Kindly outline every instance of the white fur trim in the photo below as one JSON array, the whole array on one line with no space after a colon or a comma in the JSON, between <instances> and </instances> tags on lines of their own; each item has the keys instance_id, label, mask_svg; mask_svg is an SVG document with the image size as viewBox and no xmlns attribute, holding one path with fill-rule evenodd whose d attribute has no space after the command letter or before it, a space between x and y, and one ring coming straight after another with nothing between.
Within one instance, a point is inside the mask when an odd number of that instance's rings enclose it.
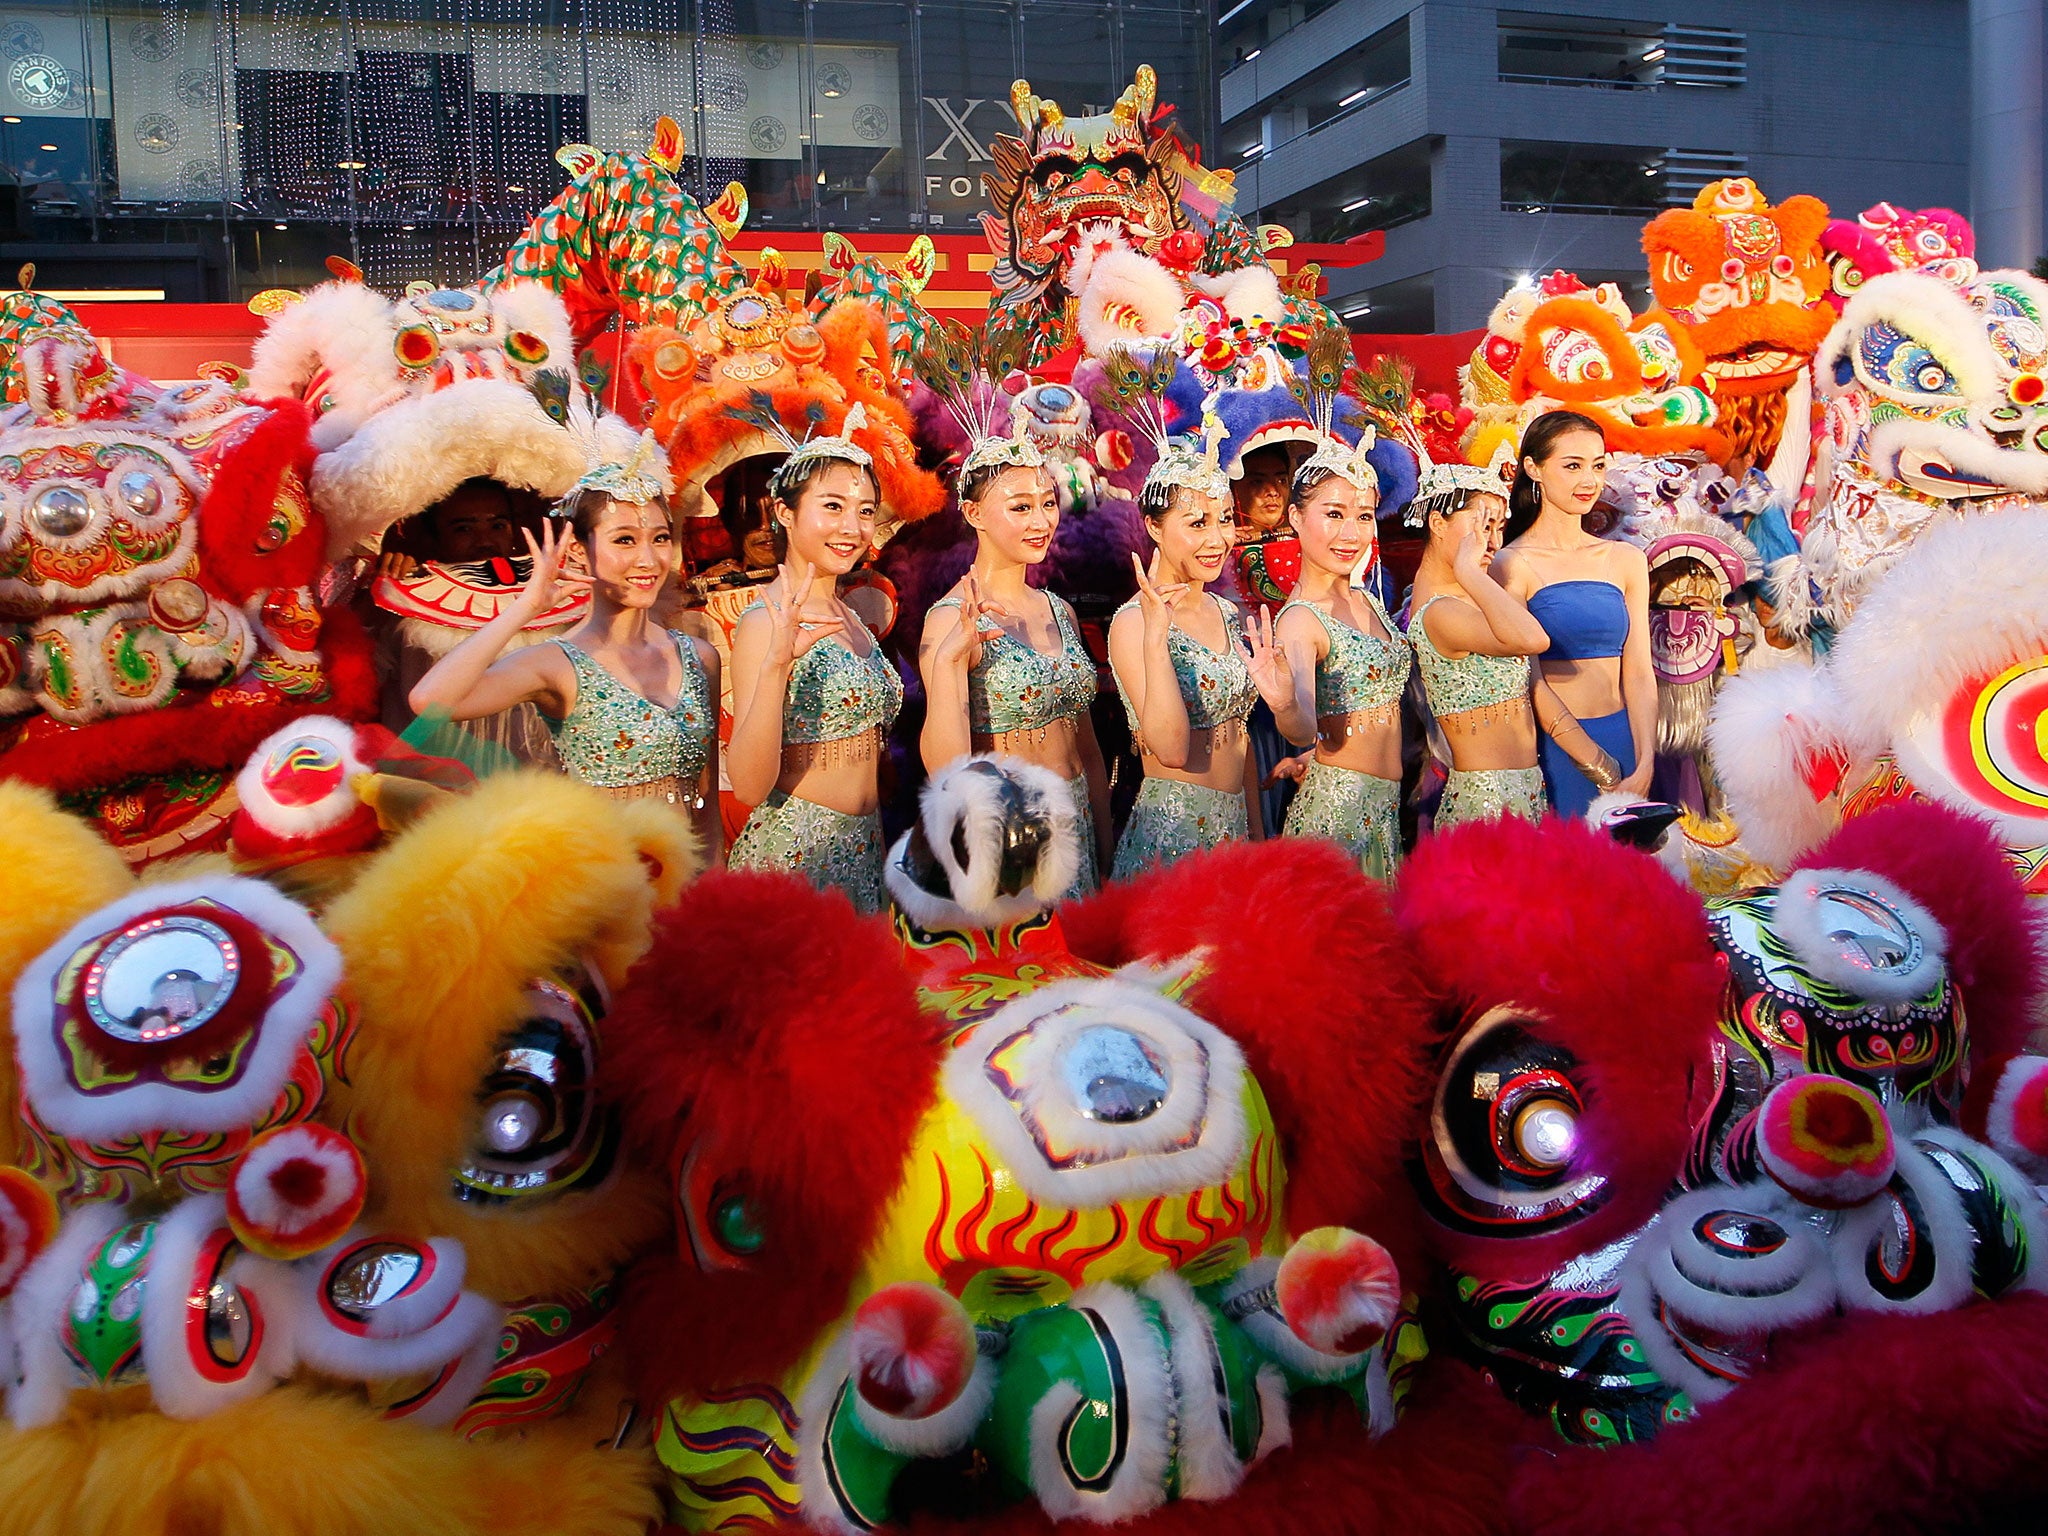
<instances>
[{"instance_id":1,"label":"white fur trim","mask_svg":"<svg viewBox=\"0 0 2048 1536\"><path fill-rule=\"evenodd\" d=\"M364 804L351 785L356 775L369 771L369 766L358 753L356 727L345 721L326 716L301 717L275 732L258 745L235 779L240 808L266 831L278 836L309 837L340 825L358 812ZM309 738L333 749L341 760L336 790L316 802L302 805L284 805L271 794L267 780L271 757L285 747Z\"/></svg>"},{"instance_id":2,"label":"white fur trim","mask_svg":"<svg viewBox=\"0 0 2048 1536\"><path fill-rule=\"evenodd\" d=\"M884 869L891 898L912 920L928 930L986 928L1017 921L1048 908L1071 888L1079 871L1081 826L1068 783L1050 770L1011 756L983 753L957 759L929 778L920 796L920 817L928 845L946 874L953 898L950 902L916 885L902 866L908 834L892 849ZM976 763L994 765L1052 825L1052 835L1028 887L1007 898L996 892L1001 860L1002 788ZM954 844L955 829L963 832L969 855L966 866L960 865Z\"/></svg>"},{"instance_id":3,"label":"white fur trim","mask_svg":"<svg viewBox=\"0 0 2048 1536\"><path fill-rule=\"evenodd\" d=\"M78 1378L60 1343L62 1322L80 1280L85 1257L127 1217L123 1209L108 1202L79 1208L66 1216L53 1240L22 1277L7 1305L14 1345L14 1357L7 1361L7 1409L16 1430L29 1430L55 1422L63 1414Z\"/></svg>"},{"instance_id":4,"label":"white fur trim","mask_svg":"<svg viewBox=\"0 0 2048 1536\"><path fill-rule=\"evenodd\" d=\"M442 499L468 478L486 477L553 498L566 494L587 469L587 461L571 434L550 419L525 387L498 379L479 379L402 400L370 416L346 442L316 460L309 488L328 525L331 557Z\"/></svg>"},{"instance_id":5,"label":"white fur trim","mask_svg":"<svg viewBox=\"0 0 2048 1536\"><path fill-rule=\"evenodd\" d=\"M1052 1207L1088 1209L1126 1198L1178 1193L1220 1183L1234 1172L1245 1151L1242 1054L1228 1036L1161 992L1172 975L1132 966L1107 978L1083 978L1053 983L1003 1007L952 1048L944 1068L944 1088L987 1138L995 1153L1028 1198ZM1092 1119L1080 1111L1065 1077L1066 1056L1084 1032L1098 1026L1120 1030L1138 1038L1167 1081L1162 1103L1146 1118L1122 1123ZM1026 1121L1042 1126L1047 1143L1087 1159L1059 1167L1049 1160ZM1013 1085L1007 1095L992 1079L993 1072ZM990 1066L999 1051L1004 1065Z\"/></svg>"},{"instance_id":6,"label":"white fur trim","mask_svg":"<svg viewBox=\"0 0 2048 1536\"><path fill-rule=\"evenodd\" d=\"M1880 1295L1868 1279L1865 1266L1871 1250L1893 1226L1893 1197L1883 1194L1845 1213L1829 1245L1843 1309L1923 1315L1953 1310L1973 1295L1974 1238L1958 1194L1917 1146L1901 1138L1897 1148L1897 1177L1904 1180L1915 1195L1925 1219L1916 1236L1916 1245L1924 1252L1930 1249L1935 1270L1929 1283L1916 1294L1899 1300Z\"/></svg>"},{"instance_id":7,"label":"white fur trim","mask_svg":"<svg viewBox=\"0 0 2048 1536\"><path fill-rule=\"evenodd\" d=\"M1735 1383L1698 1365L1681 1347L1660 1318L1663 1308L1682 1325L1689 1321L1721 1334L1757 1337L1816 1320L1835 1309L1837 1292L1828 1253L1794 1209L1771 1185L1740 1189L1714 1185L1672 1199L1638 1237L1621 1273L1617 1301L1651 1366L1702 1403L1724 1397ZM1785 1244L1772 1254L1744 1259L1710 1250L1693 1235L1694 1224L1717 1210L1751 1213L1773 1221L1785 1234Z\"/></svg>"},{"instance_id":8,"label":"white fur trim","mask_svg":"<svg viewBox=\"0 0 2048 1536\"><path fill-rule=\"evenodd\" d=\"M1972 515L1931 526L1869 595L1837 642L1829 662L1857 741L1878 748L1895 744L1917 717L1936 715L1956 688L2048 651L2048 509L2028 508Z\"/></svg>"},{"instance_id":9,"label":"white fur trim","mask_svg":"<svg viewBox=\"0 0 2048 1536\"><path fill-rule=\"evenodd\" d=\"M1879 396L1918 404L1927 398L1917 392L1903 392L1866 372L1853 344L1867 326L1880 322L1906 332L1934 352L1968 399L2003 393L2000 363L1985 331L1984 318L1955 286L1937 277L1913 271L1883 274L1865 283L1848 304L1816 354L1813 365L1825 395L1840 392L1833 382L1835 365L1847 356L1862 387Z\"/></svg>"},{"instance_id":10,"label":"white fur trim","mask_svg":"<svg viewBox=\"0 0 2048 1536\"><path fill-rule=\"evenodd\" d=\"M1260 1366L1256 1378L1256 1389L1262 1412L1261 1436L1253 1457L1255 1464L1275 1452L1292 1445L1291 1406L1284 1374L1279 1366L1270 1363Z\"/></svg>"},{"instance_id":11,"label":"white fur trim","mask_svg":"<svg viewBox=\"0 0 2048 1536\"><path fill-rule=\"evenodd\" d=\"M2023 1228L2026 1245L2025 1271L2011 1289L2022 1291L2048 1291L2048 1206L2042 1192L2020 1168L1990 1147L1951 1127L1929 1127L1912 1136L1913 1147L1924 1153L1947 1154L1965 1164L1971 1173L1994 1185Z\"/></svg>"},{"instance_id":12,"label":"white fur trim","mask_svg":"<svg viewBox=\"0 0 2048 1536\"><path fill-rule=\"evenodd\" d=\"M147 1130L210 1132L238 1130L254 1123L282 1088L298 1051L341 978L341 954L301 906L259 881L211 876L146 887L87 916L24 968L12 992L15 1047L24 1093L44 1125L57 1135L92 1140L115 1139ZM284 996L274 1001L263 1017L242 1082L225 1091L191 1090L159 1082L144 1083L102 1099L81 1094L68 1083L53 1028L53 990L58 973L78 949L115 931L140 914L206 897L230 908L284 942L298 955L302 966Z\"/></svg>"},{"instance_id":13,"label":"white fur trim","mask_svg":"<svg viewBox=\"0 0 2048 1536\"><path fill-rule=\"evenodd\" d=\"M1251 324L1265 319L1279 324L1285 318L1285 305L1277 273L1268 265L1261 263L1214 275L1195 273L1189 282L1195 290L1218 301L1229 317Z\"/></svg>"},{"instance_id":14,"label":"white fur trim","mask_svg":"<svg viewBox=\"0 0 2048 1536\"><path fill-rule=\"evenodd\" d=\"M824 1444L834 1406L843 1391L857 1400L858 1391L848 1391L851 1366L850 1327L842 1326L833 1334L817 1358L794 1400L798 1423L798 1471L802 1516L807 1525L848 1536L860 1536L872 1526L845 1518L834 1495L824 1467Z\"/></svg>"},{"instance_id":15,"label":"white fur trim","mask_svg":"<svg viewBox=\"0 0 2048 1536\"><path fill-rule=\"evenodd\" d=\"M993 1401L997 1372L993 1361L978 1356L969 1379L957 1399L937 1412L922 1418L900 1418L881 1412L860 1395L857 1386L851 1395L855 1416L863 1433L884 1449L898 1455L920 1458L949 1456L967 1445L978 1431Z\"/></svg>"},{"instance_id":16,"label":"white fur trim","mask_svg":"<svg viewBox=\"0 0 2048 1536\"><path fill-rule=\"evenodd\" d=\"M1814 975L1856 996L1887 1003L1905 1003L1923 996L1945 975L1946 932L1930 912L1890 880L1867 870L1802 868L1785 877L1775 901L1776 929ZM1921 954L1915 963L1894 971L1878 971L1849 960L1825 930L1830 913L1822 903L1823 893L1835 887L1863 893L1890 907L1920 941Z\"/></svg>"},{"instance_id":17,"label":"white fur trim","mask_svg":"<svg viewBox=\"0 0 2048 1536\"><path fill-rule=\"evenodd\" d=\"M209 1278L198 1271L201 1246L211 1235L228 1231L225 1204L219 1195L188 1198L157 1223L143 1291L140 1348L154 1403L170 1419L198 1419L233 1404L254 1399L290 1373L295 1359L290 1307L278 1305L286 1287L282 1268L246 1254L233 1259L219 1279L242 1293L244 1305L263 1322L260 1344L252 1338L255 1358L244 1358L231 1381L219 1381L202 1374L191 1357L195 1341L194 1300Z\"/></svg>"},{"instance_id":18,"label":"white fur trim","mask_svg":"<svg viewBox=\"0 0 2048 1536\"><path fill-rule=\"evenodd\" d=\"M361 283L339 282L320 285L273 317L253 347L248 393L259 399L283 398L304 399L309 382L324 369L331 375L321 391L334 397L334 408L318 415L313 428L313 444L324 451L345 440L373 410L402 390L393 344L395 329L392 302Z\"/></svg>"},{"instance_id":19,"label":"white fur trim","mask_svg":"<svg viewBox=\"0 0 2048 1536\"><path fill-rule=\"evenodd\" d=\"M251 1145L234 1166L232 1182L240 1212L259 1230L290 1237L327 1218L355 1199L364 1186L361 1159L347 1146L319 1136L293 1134L288 1127ZM285 1165L302 1161L316 1165L325 1176L321 1201L311 1208L287 1204L278 1198L270 1180Z\"/></svg>"},{"instance_id":20,"label":"white fur trim","mask_svg":"<svg viewBox=\"0 0 2048 1536\"><path fill-rule=\"evenodd\" d=\"M1148 1277L1139 1290L1160 1308L1166 1322L1173 1378L1178 1390L1180 1497L1203 1500L1223 1499L1236 1491L1247 1469L1238 1459L1225 1419L1230 1409L1217 1390L1211 1318L1197 1303L1186 1281L1170 1270Z\"/></svg>"},{"instance_id":21,"label":"white fur trim","mask_svg":"<svg viewBox=\"0 0 2048 1536\"><path fill-rule=\"evenodd\" d=\"M398 1336L357 1336L326 1325L315 1315L298 1319L297 1344L301 1360L317 1369L358 1381L388 1380L439 1370L467 1354L482 1341L493 1338L505 1315L502 1308L476 1293L463 1291L443 1315L418 1333ZM407 1416L419 1421L419 1413Z\"/></svg>"},{"instance_id":22,"label":"white fur trim","mask_svg":"<svg viewBox=\"0 0 2048 1536\"><path fill-rule=\"evenodd\" d=\"M1076 1488L1065 1472L1059 1444L1064 1424L1082 1397L1078 1390L1063 1382L1033 1406L1030 1422L1030 1461L1033 1489L1046 1513L1055 1520L1080 1519L1106 1524L1131 1518L1164 1503L1171 1446L1166 1423L1177 1407L1168 1358L1133 1296L1118 1285L1107 1283L1084 1287L1065 1305L1092 1314L1103 1324L1121 1357L1129 1411L1126 1452L1108 1487L1099 1491Z\"/></svg>"},{"instance_id":23,"label":"white fur trim","mask_svg":"<svg viewBox=\"0 0 2048 1536\"><path fill-rule=\"evenodd\" d=\"M1085 282L1078 290L1077 333L1088 356L1101 357L1114 345L1127 345L1171 336L1177 327L1185 298L1181 285L1163 265L1130 249L1117 249L1095 256L1088 267ZM1133 330L1129 319L1111 319L1111 306L1126 307L1135 317L1137 329Z\"/></svg>"},{"instance_id":24,"label":"white fur trim","mask_svg":"<svg viewBox=\"0 0 2048 1536\"><path fill-rule=\"evenodd\" d=\"M414 1281L414 1287L380 1304L361 1328L362 1335L371 1339L406 1338L421 1334L450 1313L460 1298L466 1273L466 1251L458 1240L431 1237L422 1245L400 1236L387 1236L357 1227L335 1243L300 1262L300 1267L316 1278L317 1287L325 1287L334 1264L350 1250L366 1242L388 1241L422 1250L431 1262L430 1272Z\"/></svg>"},{"instance_id":25,"label":"white fur trim","mask_svg":"<svg viewBox=\"0 0 2048 1536\"><path fill-rule=\"evenodd\" d=\"M1320 1351L1296 1335L1279 1310L1277 1302L1269 1302L1239 1318L1239 1325L1264 1353L1293 1373L1317 1382L1344 1381L1356 1375L1370 1353L1337 1354ZM1274 1285L1281 1261L1269 1256L1252 1261L1233 1276L1223 1294L1225 1302L1249 1292Z\"/></svg>"},{"instance_id":26,"label":"white fur trim","mask_svg":"<svg viewBox=\"0 0 2048 1536\"><path fill-rule=\"evenodd\" d=\"M525 331L543 340L550 354L538 367L564 369L574 376L577 367L572 325L565 302L554 290L539 282L516 278L487 292L485 297L507 331Z\"/></svg>"},{"instance_id":27,"label":"white fur trim","mask_svg":"<svg viewBox=\"0 0 2048 1536\"><path fill-rule=\"evenodd\" d=\"M2038 1180L2048 1178L2048 1147L2036 1148L2024 1146L2018 1141L2015 1123L2019 1101L2027 1092L2041 1093L2047 1085L2043 1080L2048 1074L2048 1059L2037 1055L2025 1054L2014 1057L2004 1065L1986 1113L1986 1137L1998 1151L2024 1168Z\"/></svg>"},{"instance_id":28,"label":"white fur trim","mask_svg":"<svg viewBox=\"0 0 2048 1536\"><path fill-rule=\"evenodd\" d=\"M1804 767L1810 759L1829 752L1851 753L1850 774L1844 782L1852 787L1860 763L1848 744L1832 667L1787 665L1769 669L1746 671L1723 684L1708 725L1712 760L1746 846L1763 862L1782 869L1838 825L1837 802L1832 798L1816 802L1808 786Z\"/></svg>"}]
</instances>

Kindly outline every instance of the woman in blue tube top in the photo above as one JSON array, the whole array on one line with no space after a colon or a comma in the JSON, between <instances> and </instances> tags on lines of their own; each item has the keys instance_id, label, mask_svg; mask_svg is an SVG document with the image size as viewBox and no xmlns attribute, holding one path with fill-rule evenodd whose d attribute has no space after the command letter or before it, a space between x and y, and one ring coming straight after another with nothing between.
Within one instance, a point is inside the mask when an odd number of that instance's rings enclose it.
<instances>
[{"instance_id":1,"label":"woman in blue tube top","mask_svg":"<svg viewBox=\"0 0 2048 1536\"><path fill-rule=\"evenodd\" d=\"M1554 410L1536 418L1523 432L1519 464L1510 495L1509 542L1496 563L1495 575L1507 592L1520 599L1550 639L1540 659L1541 677L1560 710L1538 707L1545 729L1539 740L1539 761L1550 806L1562 815L1581 818L1604 787L1637 794L1646 792L1652 770L1658 702L1649 642L1647 565L1643 553L1629 544L1598 538L1583 526L1604 488L1607 449L1598 424L1577 413ZM1601 754L1613 761L1607 773Z\"/></svg>"}]
</instances>

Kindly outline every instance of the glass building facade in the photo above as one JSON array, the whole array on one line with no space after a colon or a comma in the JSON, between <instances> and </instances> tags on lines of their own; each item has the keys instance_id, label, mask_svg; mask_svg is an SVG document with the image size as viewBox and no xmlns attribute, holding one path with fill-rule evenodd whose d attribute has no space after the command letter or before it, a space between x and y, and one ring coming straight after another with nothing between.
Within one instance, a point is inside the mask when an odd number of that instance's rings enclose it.
<instances>
[{"instance_id":1,"label":"glass building facade","mask_svg":"<svg viewBox=\"0 0 2048 1536\"><path fill-rule=\"evenodd\" d=\"M662 114L681 124L689 153L680 175L702 197L737 179L751 196L750 231L972 231L992 135L1014 129L1008 88L1020 75L1075 114L1106 108L1142 62L1153 64L1188 136L1210 144L1213 104L1208 7L1185 0L960 0L909 5L858 0L238 0L22 5L0 0L0 263L36 262L39 288L160 290L172 301L232 300L321 280L328 254L348 256L380 287L411 280L468 281L490 267L531 216L567 182L553 154L564 143L643 148Z\"/></svg>"}]
</instances>

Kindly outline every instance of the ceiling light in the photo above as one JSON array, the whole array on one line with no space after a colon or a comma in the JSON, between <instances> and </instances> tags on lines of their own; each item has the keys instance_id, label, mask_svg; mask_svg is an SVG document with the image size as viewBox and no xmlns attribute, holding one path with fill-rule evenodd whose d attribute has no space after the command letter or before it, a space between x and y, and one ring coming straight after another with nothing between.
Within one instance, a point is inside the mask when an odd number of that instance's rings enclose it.
<instances>
[{"instance_id":1,"label":"ceiling light","mask_svg":"<svg viewBox=\"0 0 2048 1536\"><path fill-rule=\"evenodd\" d=\"M507 189L509 193L522 194L526 191L524 185L508 185Z\"/></svg>"},{"instance_id":2,"label":"ceiling light","mask_svg":"<svg viewBox=\"0 0 2048 1536\"><path fill-rule=\"evenodd\" d=\"M820 94L829 99L837 99L845 94L845 88L835 82L820 85Z\"/></svg>"},{"instance_id":3,"label":"ceiling light","mask_svg":"<svg viewBox=\"0 0 2048 1536\"><path fill-rule=\"evenodd\" d=\"M58 146L55 144L46 144L38 146L42 151L54 153L58 151Z\"/></svg>"},{"instance_id":4,"label":"ceiling light","mask_svg":"<svg viewBox=\"0 0 2048 1536\"><path fill-rule=\"evenodd\" d=\"M401 224L402 231L411 232L416 229L416 225L411 223Z\"/></svg>"},{"instance_id":5,"label":"ceiling light","mask_svg":"<svg viewBox=\"0 0 2048 1536\"><path fill-rule=\"evenodd\" d=\"M1349 319L1362 317L1372 312L1372 306L1367 303L1352 307L1341 312L1343 318Z\"/></svg>"},{"instance_id":6,"label":"ceiling light","mask_svg":"<svg viewBox=\"0 0 2048 1536\"><path fill-rule=\"evenodd\" d=\"M1346 108L1362 100L1371 94L1371 88L1362 88L1341 99L1337 106L1341 108Z\"/></svg>"},{"instance_id":7,"label":"ceiling light","mask_svg":"<svg viewBox=\"0 0 2048 1536\"><path fill-rule=\"evenodd\" d=\"M0 122L8 124L19 124L23 121L21 117L11 115L0 118Z\"/></svg>"},{"instance_id":8,"label":"ceiling light","mask_svg":"<svg viewBox=\"0 0 2048 1536\"><path fill-rule=\"evenodd\" d=\"M282 222L274 223L274 229L278 231L286 231L288 227L286 223Z\"/></svg>"},{"instance_id":9,"label":"ceiling light","mask_svg":"<svg viewBox=\"0 0 2048 1536\"><path fill-rule=\"evenodd\" d=\"M1657 175L1659 171L1659 167L1653 166L1645 166L1642 173L1646 177L1653 177Z\"/></svg>"},{"instance_id":10,"label":"ceiling light","mask_svg":"<svg viewBox=\"0 0 2048 1536\"><path fill-rule=\"evenodd\" d=\"M1250 157L1260 153L1263 147L1261 143L1255 142L1244 149L1241 153L1241 157Z\"/></svg>"},{"instance_id":11,"label":"ceiling light","mask_svg":"<svg viewBox=\"0 0 2048 1536\"><path fill-rule=\"evenodd\" d=\"M1341 211L1347 213L1359 210L1369 205L1373 200L1370 196L1362 196L1344 205Z\"/></svg>"},{"instance_id":12,"label":"ceiling light","mask_svg":"<svg viewBox=\"0 0 2048 1536\"><path fill-rule=\"evenodd\" d=\"M350 159L337 162L337 168L347 171L358 171L366 169L366 163L359 160Z\"/></svg>"},{"instance_id":13,"label":"ceiling light","mask_svg":"<svg viewBox=\"0 0 2048 1536\"><path fill-rule=\"evenodd\" d=\"M1251 62L1260 56L1262 49L1255 48L1245 56L1245 62Z\"/></svg>"},{"instance_id":14,"label":"ceiling light","mask_svg":"<svg viewBox=\"0 0 2048 1536\"><path fill-rule=\"evenodd\" d=\"M1661 60L1667 55L1664 47L1660 45L1652 48L1642 56L1644 62L1649 63Z\"/></svg>"}]
</instances>

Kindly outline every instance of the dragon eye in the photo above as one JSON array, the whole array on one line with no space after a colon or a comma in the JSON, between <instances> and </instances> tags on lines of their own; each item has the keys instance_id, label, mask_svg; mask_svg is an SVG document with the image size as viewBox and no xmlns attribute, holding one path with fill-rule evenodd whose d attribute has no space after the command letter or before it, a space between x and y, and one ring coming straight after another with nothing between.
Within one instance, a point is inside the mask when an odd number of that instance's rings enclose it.
<instances>
[{"instance_id":1,"label":"dragon eye","mask_svg":"<svg viewBox=\"0 0 2048 1536\"><path fill-rule=\"evenodd\" d=\"M750 1255L760 1251L765 1239L749 1202L742 1195L731 1194L719 1199L711 1213L712 1233L721 1246L734 1254Z\"/></svg>"},{"instance_id":2,"label":"dragon eye","mask_svg":"<svg viewBox=\"0 0 2048 1536\"><path fill-rule=\"evenodd\" d=\"M1575 1145L1578 1115L1576 1106L1562 1099L1545 1096L1528 1100L1516 1111L1512 1126L1512 1145L1515 1156L1526 1166L1541 1170L1560 1168L1568 1162Z\"/></svg>"},{"instance_id":3,"label":"dragon eye","mask_svg":"<svg viewBox=\"0 0 2048 1536\"><path fill-rule=\"evenodd\" d=\"M1437 1221L1464 1233L1505 1236L1551 1231L1590 1213L1601 1200L1606 1178L1578 1165L1583 1101L1575 1079L1581 1067L1571 1052L1544 1039L1542 1023L1508 1008L1494 1008L1480 1018L1454 1047L1440 1077L1420 1165L1425 1199Z\"/></svg>"},{"instance_id":4,"label":"dragon eye","mask_svg":"<svg viewBox=\"0 0 2048 1536\"><path fill-rule=\"evenodd\" d=\"M455 1174L454 1193L459 1200L487 1204L560 1192L599 1181L608 1174L616 1151L616 1123L598 1107L594 1091L596 1001L551 981L535 981L527 989L528 1017L502 1037L478 1096L478 1113L471 1147Z\"/></svg>"},{"instance_id":5,"label":"dragon eye","mask_svg":"<svg viewBox=\"0 0 2048 1536\"><path fill-rule=\"evenodd\" d=\"M73 537L84 530L92 520L92 505L81 492L69 485L59 484L46 487L32 499L29 515L39 531L48 537L59 538Z\"/></svg>"}]
</instances>

